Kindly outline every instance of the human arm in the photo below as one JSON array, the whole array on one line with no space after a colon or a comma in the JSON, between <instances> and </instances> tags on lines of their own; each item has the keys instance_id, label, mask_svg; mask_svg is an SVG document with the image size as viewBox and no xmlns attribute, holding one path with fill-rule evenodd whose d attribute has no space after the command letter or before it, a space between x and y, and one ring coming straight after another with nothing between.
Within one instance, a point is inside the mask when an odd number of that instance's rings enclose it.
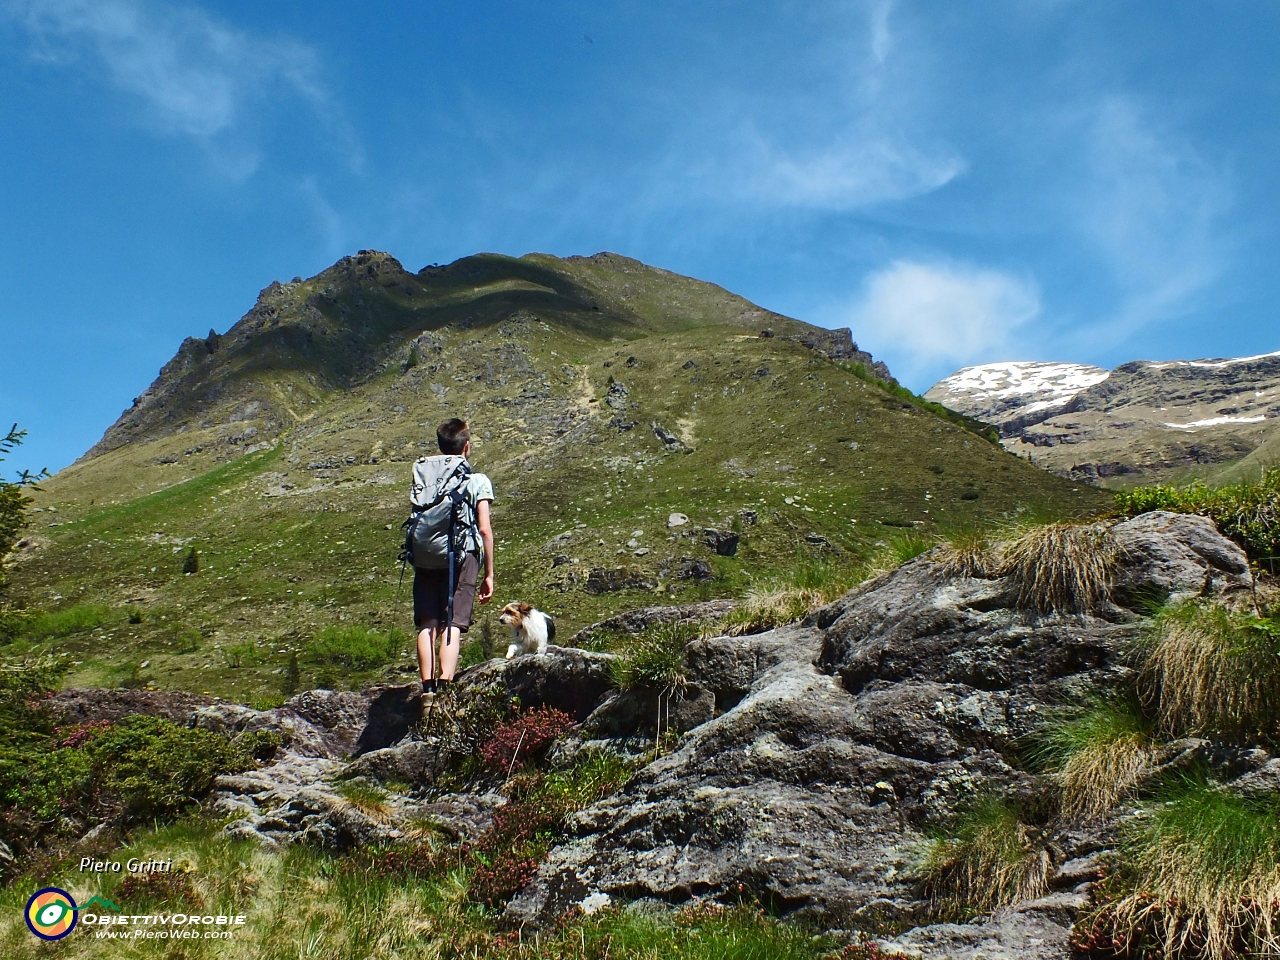
<instances>
[{"instance_id":1,"label":"human arm","mask_svg":"<svg viewBox=\"0 0 1280 960\"><path fill-rule=\"evenodd\" d=\"M481 499L477 505L476 516L478 530L483 544L484 576L477 593L477 600L481 603L487 603L491 598L494 591L494 541L491 523L490 505L491 501L487 499Z\"/></svg>"}]
</instances>

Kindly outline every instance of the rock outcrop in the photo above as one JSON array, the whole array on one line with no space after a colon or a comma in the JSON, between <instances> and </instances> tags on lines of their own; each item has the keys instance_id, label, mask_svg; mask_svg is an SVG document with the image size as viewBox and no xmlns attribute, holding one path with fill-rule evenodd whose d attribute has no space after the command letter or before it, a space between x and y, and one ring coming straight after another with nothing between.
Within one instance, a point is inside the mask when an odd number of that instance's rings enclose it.
<instances>
[{"instance_id":1,"label":"rock outcrop","mask_svg":"<svg viewBox=\"0 0 1280 960\"><path fill-rule=\"evenodd\" d=\"M541 927L576 905L752 896L782 916L810 919L830 929L867 929L888 924L908 931L883 943L885 951L908 957L1065 960L1070 929L1098 872L1098 855L1109 843L1105 830L1072 828L1053 834L1048 892L1038 899L965 924L937 923L914 875L925 835L982 793L1031 798L1045 783L1018 765L1018 746L1050 710L1122 684L1133 674L1123 651L1141 627L1139 611L1153 599L1218 596L1252 588L1244 553L1199 517L1152 513L1110 527L1118 558L1109 601L1093 615L1041 615L1016 606L1017 590L999 577L955 577L931 554L865 583L802 622L750 636L704 636L684 648L687 685L657 693L615 688L614 655L552 646L545 654L490 661L460 673L453 710L518 697L523 707L556 707L579 722L577 739L556 748L549 762L568 762L582 748L627 750L637 739L653 744L665 696L667 729L686 731L674 750L643 767L615 794L571 816L567 835L503 914L510 927ZM461 757L456 743L417 724L417 684L346 693L310 691L269 712L218 702L188 702L190 723L231 735L268 730L283 742L269 766L218 780L214 808L233 819L227 832L274 846L303 841L337 850L415 838L425 822L459 840L475 839L488 829L505 798L484 788L464 794L441 778ZM1275 790L1280 763L1260 749L1225 755L1206 740L1168 744L1153 762L1159 772L1202 761L1221 769L1241 794ZM82 720L115 714L121 695L71 691L59 696ZM630 627L687 619L691 608L651 608L637 614ZM344 786L353 777L368 781L360 792ZM138 693L134 708L160 707Z\"/></svg>"},{"instance_id":2,"label":"rock outcrop","mask_svg":"<svg viewBox=\"0 0 1280 960\"><path fill-rule=\"evenodd\" d=\"M998 579L954 579L927 555L862 586L804 623L749 637L696 640L685 651L691 674L713 697L720 714L693 729L674 752L642 769L619 793L575 816L570 840L555 849L535 880L509 905L505 919L514 926L545 923L576 903L653 898L670 903L746 890L783 914L810 917L827 926L844 927L887 921L911 927L929 916L910 872L927 826L944 822L967 800L981 792L1032 793L1034 778L1010 765L1014 743L1035 727L1049 707L1075 702L1124 678L1130 672L1120 652L1138 628L1136 613L1116 602L1100 616L1040 617L1014 608L1009 587ZM1100 837L1072 834L1058 838L1053 895L976 925L918 927L894 943L901 953L926 957L1066 957L1066 934L1084 898L1076 888L1090 877L1072 866L1098 849ZM1240 549L1189 516L1157 515L1115 525L1111 534L1122 546L1116 579L1132 596L1209 594L1248 587L1249 573Z\"/></svg>"}]
</instances>

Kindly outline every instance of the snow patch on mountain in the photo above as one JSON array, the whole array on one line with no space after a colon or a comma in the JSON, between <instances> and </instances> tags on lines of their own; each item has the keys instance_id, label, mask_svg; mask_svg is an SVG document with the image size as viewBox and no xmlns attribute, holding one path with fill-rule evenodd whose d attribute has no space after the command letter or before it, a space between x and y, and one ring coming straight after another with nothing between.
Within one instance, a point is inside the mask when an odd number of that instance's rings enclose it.
<instances>
[{"instance_id":1,"label":"snow patch on mountain","mask_svg":"<svg viewBox=\"0 0 1280 960\"><path fill-rule=\"evenodd\" d=\"M927 399L941 403L951 409L996 425L1015 420L1025 423L1029 417L1041 419L1062 408L1081 391L1108 378L1110 371L1094 366L1060 362L1014 362L984 364L965 368L934 385L925 395Z\"/></svg>"}]
</instances>

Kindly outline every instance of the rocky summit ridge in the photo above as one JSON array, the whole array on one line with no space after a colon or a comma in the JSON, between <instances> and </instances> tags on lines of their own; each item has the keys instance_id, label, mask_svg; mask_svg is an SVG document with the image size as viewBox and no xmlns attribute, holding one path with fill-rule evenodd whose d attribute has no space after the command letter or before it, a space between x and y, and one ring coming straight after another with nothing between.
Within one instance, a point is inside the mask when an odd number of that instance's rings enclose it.
<instances>
[{"instance_id":1,"label":"rocky summit ridge","mask_svg":"<svg viewBox=\"0 0 1280 960\"><path fill-rule=\"evenodd\" d=\"M1090 483L1115 478L1124 483L1190 476L1227 479L1247 475L1275 461L1280 441L1280 356L1279 352L1241 358L1130 362L1111 370L1069 363L1001 362L966 368L932 386L924 397L999 427L1004 447L1062 475Z\"/></svg>"},{"instance_id":2,"label":"rocky summit ridge","mask_svg":"<svg viewBox=\"0 0 1280 960\"><path fill-rule=\"evenodd\" d=\"M316 394L364 383L393 363L440 349L431 332L481 330L508 319L533 316L603 340L629 340L711 324L772 331L777 336L798 341L833 358L863 363L884 380L892 379L887 367L856 347L848 330L825 330L763 309L718 287L605 251L590 257L476 255L409 273L391 254L365 249L342 259L312 278L272 283L261 291L253 308L224 334L187 338L150 386L85 455L89 459L123 445L221 421L255 427L255 442L261 444L302 418L295 399L282 396L271 374L288 376L314 400Z\"/></svg>"}]
</instances>

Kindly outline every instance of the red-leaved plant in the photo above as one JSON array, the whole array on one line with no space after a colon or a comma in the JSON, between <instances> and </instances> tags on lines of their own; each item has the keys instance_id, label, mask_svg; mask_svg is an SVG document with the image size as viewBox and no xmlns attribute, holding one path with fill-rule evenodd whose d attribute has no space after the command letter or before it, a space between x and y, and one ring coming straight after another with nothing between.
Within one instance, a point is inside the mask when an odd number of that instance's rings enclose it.
<instances>
[{"instance_id":1,"label":"red-leaved plant","mask_svg":"<svg viewBox=\"0 0 1280 960\"><path fill-rule=\"evenodd\" d=\"M510 721L499 725L489 740L480 747L480 755L484 766L491 771L506 773L538 757L558 738L573 726L573 719L563 712L549 707L542 707L526 711Z\"/></svg>"}]
</instances>

